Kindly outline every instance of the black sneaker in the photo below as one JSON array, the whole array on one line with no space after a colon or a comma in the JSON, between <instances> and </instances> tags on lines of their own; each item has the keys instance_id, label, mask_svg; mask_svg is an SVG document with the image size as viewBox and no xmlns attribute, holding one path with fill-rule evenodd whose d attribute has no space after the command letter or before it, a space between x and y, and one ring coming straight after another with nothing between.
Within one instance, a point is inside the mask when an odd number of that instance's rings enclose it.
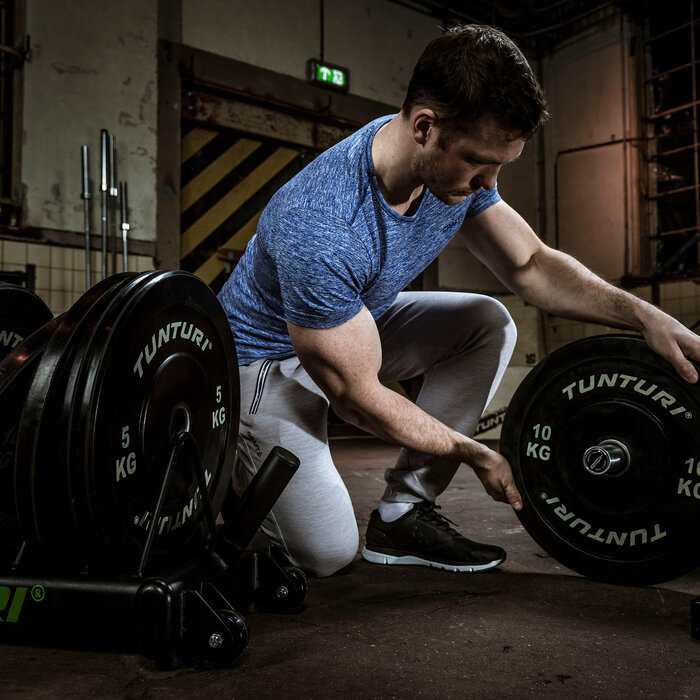
<instances>
[{"instance_id":1,"label":"black sneaker","mask_svg":"<svg viewBox=\"0 0 700 700\"><path fill-rule=\"evenodd\" d=\"M463 537L451 527L447 518L436 512L440 506L424 501L414 505L412 509L393 522L384 522L376 509L372 512L366 534L366 545L362 551L363 558L369 562L383 564L421 565L453 571L468 572L488 570L501 564L506 558L506 552L499 547L478 543Z\"/></svg>"}]
</instances>

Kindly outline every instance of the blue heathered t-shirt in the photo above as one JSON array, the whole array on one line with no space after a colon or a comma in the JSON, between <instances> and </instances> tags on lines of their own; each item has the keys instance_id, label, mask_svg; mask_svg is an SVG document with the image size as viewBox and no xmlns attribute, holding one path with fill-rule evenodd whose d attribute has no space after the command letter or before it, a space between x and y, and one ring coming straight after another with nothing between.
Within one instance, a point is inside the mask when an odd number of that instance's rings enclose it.
<instances>
[{"instance_id":1,"label":"blue heathered t-shirt","mask_svg":"<svg viewBox=\"0 0 700 700\"><path fill-rule=\"evenodd\" d=\"M320 155L284 186L272 198L259 219L257 231L219 295L234 334L239 364L246 365L260 359L283 359L295 355L285 323L320 329L338 326L356 315L364 304L376 320L388 309L401 291L438 256L459 229L465 217L476 215L501 199L497 190L480 191L454 207L442 203L427 189L414 216L403 216L392 210L380 193L371 158L372 139L379 128L392 118L393 114L374 121Z\"/></svg>"}]
</instances>

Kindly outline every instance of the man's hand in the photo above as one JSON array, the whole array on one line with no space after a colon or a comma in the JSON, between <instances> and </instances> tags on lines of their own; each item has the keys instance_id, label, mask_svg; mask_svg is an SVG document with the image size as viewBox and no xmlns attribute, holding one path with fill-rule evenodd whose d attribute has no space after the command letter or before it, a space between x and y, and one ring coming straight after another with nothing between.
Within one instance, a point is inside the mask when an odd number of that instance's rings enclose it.
<instances>
[{"instance_id":1,"label":"man's hand","mask_svg":"<svg viewBox=\"0 0 700 700\"><path fill-rule=\"evenodd\" d=\"M700 362L700 337L688 329L675 319L654 307L649 307L642 332L649 347L662 357L669 361L683 379L690 383L696 383L698 379L698 372L688 357Z\"/></svg>"},{"instance_id":2,"label":"man's hand","mask_svg":"<svg viewBox=\"0 0 700 700\"><path fill-rule=\"evenodd\" d=\"M482 483L487 493L496 501L508 503L517 511L522 509L522 500L519 492L515 484L510 466L503 456L481 444L479 453L470 459L469 463Z\"/></svg>"}]
</instances>

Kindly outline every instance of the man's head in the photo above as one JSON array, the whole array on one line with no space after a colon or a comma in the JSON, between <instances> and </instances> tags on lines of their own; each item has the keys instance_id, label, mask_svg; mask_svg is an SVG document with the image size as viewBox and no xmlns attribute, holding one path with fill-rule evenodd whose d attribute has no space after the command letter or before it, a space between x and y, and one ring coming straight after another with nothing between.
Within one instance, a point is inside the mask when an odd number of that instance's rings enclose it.
<instances>
[{"instance_id":1,"label":"man's head","mask_svg":"<svg viewBox=\"0 0 700 700\"><path fill-rule=\"evenodd\" d=\"M491 27L479 25L466 25L454 28L429 43L416 64L402 109L404 116L408 117L413 109L427 107L434 111L441 134L441 140L446 141L469 128L470 124L482 117L494 117L501 122L506 130L527 141L549 116L543 92L526 59L516 45L500 31Z\"/></svg>"},{"instance_id":2,"label":"man's head","mask_svg":"<svg viewBox=\"0 0 700 700\"><path fill-rule=\"evenodd\" d=\"M521 154L524 144L522 138L507 131L499 121L486 115L471 122L468 129L456 131L453 137L441 143L442 132L435 128L435 115L429 107L412 111L410 121L406 119L406 124L410 124L416 149L412 152L411 171L417 181L427 186L436 198L448 205L459 204L468 196L484 189L490 190L496 187L498 175L503 166L516 160Z\"/></svg>"}]
</instances>

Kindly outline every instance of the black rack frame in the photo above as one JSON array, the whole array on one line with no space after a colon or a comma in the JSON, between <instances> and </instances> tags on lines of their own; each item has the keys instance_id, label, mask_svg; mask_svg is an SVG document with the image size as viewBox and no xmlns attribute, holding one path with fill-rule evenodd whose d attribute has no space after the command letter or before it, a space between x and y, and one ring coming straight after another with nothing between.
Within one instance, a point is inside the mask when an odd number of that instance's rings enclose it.
<instances>
[{"instance_id":1,"label":"black rack frame","mask_svg":"<svg viewBox=\"0 0 700 700\"><path fill-rule=\"evenodd\" d=\"M201 666L230 664L244 649L249 638L244 613L263 607L279 611L293 610L303 602L308 589L307 578L280 550L272 546L251 550L246 548L300 464L297 457L280 447L275 447L232 510L224 525L217 526L210 495L205 487L205 475L194 437L184 431L174 436L149 531L137 571L132 575L87 574L62 576L25 562L23 546L10 570L0 573L0 636L3 640L39 644L58 633L70 630L72 641L93 643L108 633L155 662L159 669L172 669L185 665ZM144 576L164 495L183 453L203 495L209 539L200 555L165 572Z\"/></svg>"}]
</instances>

